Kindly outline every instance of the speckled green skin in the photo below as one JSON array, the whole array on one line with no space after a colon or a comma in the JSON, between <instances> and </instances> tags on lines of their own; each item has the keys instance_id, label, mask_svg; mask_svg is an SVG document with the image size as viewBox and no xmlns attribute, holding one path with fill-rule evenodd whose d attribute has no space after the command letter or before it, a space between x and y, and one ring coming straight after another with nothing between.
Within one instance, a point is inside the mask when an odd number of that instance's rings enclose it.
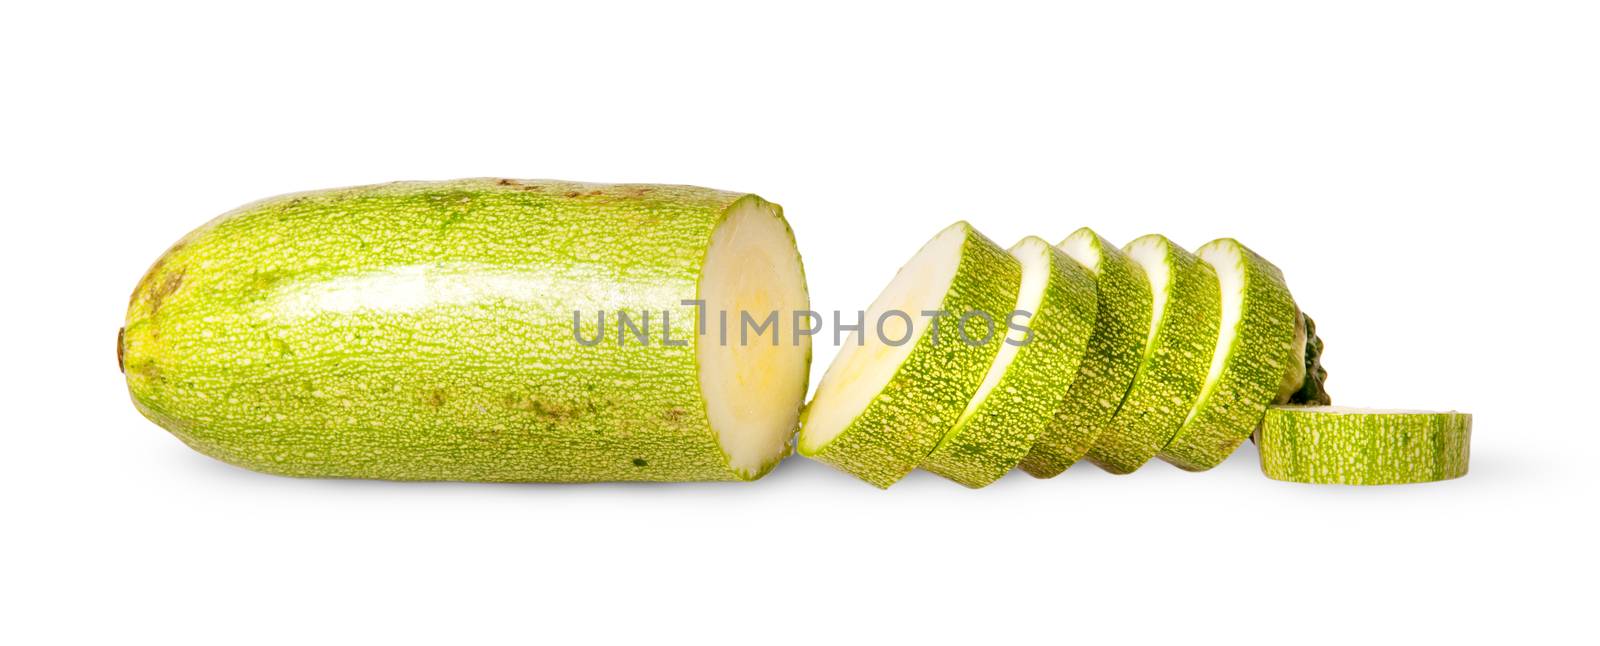
<instances>
[{"instance_id":1,"label":"speckled green skin","mask_svg":"<svg viewBox=\"0 0 1600 646\"><path fill-rule=\"evenodd\" d=\"M1150 287L1142 269L1114 245L1086 228L1072 234L1092 236L1091 246L1098 251L1099 262L1094 269L1098 302L1095 327L1065 401L1018 466L1036 478L1049 478L1060 474L1085 454L1113 416L1137 373L1148 333L1151 310Z\"/></svg>"},{"instance_id":2,"label":"speckled green skin","mask_svg":"<svg viewBox=\"0 0 1600 646\"><path fill-rule=\"evenodd\" d=\"M804 439L804 413L802 419L800 453L856 476L880 488L886 488L915 469L937 445L946 431L954 424L981 383L1003 340L1004 316L1011 311L1020 283L1021 265L1003 249L964 222L959 224L967 229L957 270L939 308L951 314L944 319L937 345L931 332L922 334L891 379L856 418L826 444L809 450ZM973 345L962 342L953 326L959 314L981 310L995 316L997 330L989 343Z\"/></svg>"},{"instance_id":3,"label":"speckled green skin","mask_svg":"<svg viewBox=\"0 0 1600 646\"><path fill-rule=\"evenodd\" d=\"M1230 246L1237 249L1242 260L1244 281L1237 332L1229 348L1217 348L1226 354L1220 379L1204 388L1188 419L1158 457L1185 470L1204 471L1222 462L1254 431L1275 396L1293 357L1291 350L1295 335L1296 306L1279 269L1234 239L1218 239L1205 246Z\"/></svg>"},{"instance_id":4,"label":"speckled green skin","mask_svg":"<svg viewBox=\"0 0 1600 646\"><path fill-rule=\"evenodd\" d=\"M1116 414L1084 457L1109 473L1130 474L1152 458L1167 445L1184 422L1196 399L1208 373L1220 323L1220 293L1216 274L1208 265L1164 237L1152 233L1124 247L1125 251L1141 240L1153 238L1161 241L1166 247L1166 261L1172 280L1167 303L1155 332L1146 348L1139 372Z\"/></svg>"},{"instance_id":5,"label":"speckled green skin","mask_svg":"<svg viewBox=\"0 0 1600 646\"><path fill-rule=\"evenodd\" d=\"M1458 478L1467 473L1470 454L1471 415L1457 412L1331 412L1319 407L1272 406L1266 411L1257 440L1263 473L1274 479L1301 483L1370 485L1416 483Z\"/></svg>"},{"instance_id":6,"label":"speckled green skin","mask_svg":"<svg viewBox=\"0 0 1600 646\"><path fill-rule=\"evenodd\" d=\"M475 179L443 182L406 182L281 196L241 207L188 234L155 263L134 292L118 352L137 409L199 452L255 471L294 476L480 481L747 480L761 476L783 456L751 472L732 469L709 424L698 382L695 308L678 303L697 296L699 272L712 232L735 203L759 197L692 187ZM584 311L584 338L594 338L596 310L652 310L654 343L579 345L573 337L573 311ZM660 344L661 311L671 310L675 348Z\"/></svg>"},{"instance_id":7,"label":"speckled green skin","mask_svg":"<svg viewBox=\"0 0 1600 646\"><path fill-rule=\"evenodd\" d=\"M981 488L1004 476L1026 456L1037 438L1063 414L1067 396L1095 325L1097 307L1094 274L1061 251L1049 247L1050 258L1044 295L1028 324L1034 335L1028 344L1019 347L1003 375L972 412L950 429L921 467L970 488Z\"/></svg>"}]
</instances>

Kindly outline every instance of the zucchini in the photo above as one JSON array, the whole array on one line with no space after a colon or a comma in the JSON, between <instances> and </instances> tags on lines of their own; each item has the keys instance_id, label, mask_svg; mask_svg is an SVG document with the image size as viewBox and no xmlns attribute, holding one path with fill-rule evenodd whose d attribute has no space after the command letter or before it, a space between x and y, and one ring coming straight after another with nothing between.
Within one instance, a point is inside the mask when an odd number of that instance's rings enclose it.
<instances>
[{"instance_id":1,"label":"zucchini","mask_svg":"<svg viewBox=\"0 0 1600 646\"><path fill-rule=\"evenodd\" d=\"M1221 323L1206 380L1194 405L1182 427L1158 457L1188 471L1204 471L1218 465L1252 433L1277 393L1292 359L1291 352L1296 330L1296 306L1278 268L1233 239L1218 239L1200 247L1195 254L1215 271L1220 285Z\"/></svg>"},{"instance_id":2,"label":"zucchini","mask_svg":"<svg viewBox=\"0 0 1600 646\"><path fill-rule=\"evenodd\" d=\"M806 309L807 297L800 257L780 208L755 196L682 186L588 184L542 180L472 179L441 182L405 182L281 196L246 205L188 234L156 262L133 293L117 353L134 403L143 414L201 453L257 471L293 476L480 481L750 480L768 472L787 454L807 385L810 337L790 339L783 316L784 343L726 343L689 300L699 299L708 313Z\"/></svg>"},{"instance_id":3,"label":"zucchini","mask_svg":"<svg viewBox=\"0 0 1600 646\"><path fill-rule=\"evenodd\" d=\"M1006 474L1025 457L1036 440L1060 415L1096 321L1096 293L1094 277L1088 269L1040 238L1028 236L1008 250L1021 264L1021 286L1015 301L1015 324L977 391L955 423L924 462L922 468L971 488L984 487Z\"/></svg>"},{"instance_id":4,"label":"zucchini","mask_svg":"<svg viewBox=\"0 0 1600 646\"><path fill-rule=\"evenodd\" d=\"M1139 368L1149 328L1151 304L1150 287L1143 269L1114 245L1088 228L1081 228L1062 241L1057 247L1094 274L1097 294L1097 306L1095 326L1064 403L1041 434L1018 467L1036 478L1049 478L1058 475L1083 456L1115 414Z\"/></svg>"},{"instance_id":5,"label":"zucchini","mask_svg":"<svg viewBox=\"0 0 1600 646\"><path fill-rule=\"evenodd\" d=\"M1362 485L1414 483L1451 479L1466 475L1470 455L1471 415L1457 412L1395 411L1326 406L1274 406L1267 410L1257 437L1262 472L1270 478L1291 482Z\"/></svg>"},{"instance_id":6,"label":"zucchini","mask_svg":"<svg viewBox=\"0 0 1600 646\"><path fill-rule=\"evenodd\" d=\"M1220 299L1217 275L1208 265L1161 235L1149 234L1125 245L1124 252L1144 269L1150 283L1152 308L1146 345L1139 371L1115 415L1085 457L1108 472L1122 474L1133 472L1167 446L1188 415L1208 373L1220 323Z\"/></svg>"},{"instance_id":7,"label":"zucchini","mask_svg":"<svg viewBox=\"0 0 1600 646\"><path fill-rule=\"evenodd\" d=\"M1289 366L1280 385L1274 403L1281 404L1316 405L1332 405L1331 395L1326 390L1327 371L1320 362L1325 342L1318 336L1315 323L1311 317L1297 308L1296 313L1294 336L1288 361Z\"/></svg>"},{"instance_id":8,"label":"zucchini","mask_svg":"<svg viewBox=\"0 0 1600 646\"><path fill-rule=\"evenodd\" d=\"M901 270L865 312L862 329L853 332L827 370L802 417L798 446L799 453L854 475L878 487L887 488L921 464L963 412L986 375L1004 341L1006 316L1010 313L1020 287L1021 267L1017 260L965 222L957 222L933 237Z\"/></svg>"}]
</instances>

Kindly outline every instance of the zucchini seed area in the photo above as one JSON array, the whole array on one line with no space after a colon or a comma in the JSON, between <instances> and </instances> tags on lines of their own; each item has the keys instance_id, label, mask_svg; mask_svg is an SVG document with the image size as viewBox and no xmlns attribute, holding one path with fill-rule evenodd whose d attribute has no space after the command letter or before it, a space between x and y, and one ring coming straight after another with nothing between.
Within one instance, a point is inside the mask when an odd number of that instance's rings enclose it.
<instances>
[{"instance_id":1,"label":"zucchini seed area","mask_svg":"<svg viewBox=\"0 0 1600 646\"><path fill-rule=\"evenodd\" d=\"M710 425L732 469L747 474L757 474L783 456L796 427L807 386L811 338L793 335L794 312L809 308L800 258L788 228L772 205L750 197L735 204L713 233L699 280L699 296L705 303L704 333L696 337L700 387ZM740 335L741 313L747 313L759 325L775 312L776 324L758 333L751 327L746 341ZM727 312L728 328L725 338L717 329L720 312Z\"/></svg>"},{"instance_id":2,"label":"zucchini seed area","mask_svg":"<svg viewBox=\"0 0 1600 646\"><path fill-rule=\"evenodd\" d=\"M967 235L967 227L959 223L946 229L931 240L906 264L866 311L861 330L853 331L824 375L806 414L806 423L800 439L802 453L808 453L825 446L861 414L890 381L930 326L921 312L939 309L959 267L963 245ZM941 343L960 343L951 324L941 329ZM904 312L904 317L886 312ZM878 323L884 321L880 335Z\"/></svg>"}]
</instances>

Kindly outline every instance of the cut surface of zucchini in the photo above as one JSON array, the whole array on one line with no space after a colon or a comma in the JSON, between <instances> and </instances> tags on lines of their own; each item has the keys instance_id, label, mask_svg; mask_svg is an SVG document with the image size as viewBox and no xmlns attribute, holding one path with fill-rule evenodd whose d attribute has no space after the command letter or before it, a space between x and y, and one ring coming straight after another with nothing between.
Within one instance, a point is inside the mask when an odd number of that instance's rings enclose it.
<instances>
[{"instance_id":1,"label":"cut surface of zucchini","mask_svg":"<svg viewBox=\"0 0 1600 646\"><path fill-rule=\"evenodd\" d=\"M791 233L776 206L748 198L736 204L712 235L699 281L699 295L710 317L720 318L720 311L729 313L730 326L742 325L742 314L747 313L757 322L778 316L768 332L744 336L707 333L696 337L699 380L709 423L735 472L760 474L786 454L798 424L798 418L808 384L811 349L811 336L790 334L791 312L806 310L808 301L803 272Z\"/></svg>"}]
</instances>

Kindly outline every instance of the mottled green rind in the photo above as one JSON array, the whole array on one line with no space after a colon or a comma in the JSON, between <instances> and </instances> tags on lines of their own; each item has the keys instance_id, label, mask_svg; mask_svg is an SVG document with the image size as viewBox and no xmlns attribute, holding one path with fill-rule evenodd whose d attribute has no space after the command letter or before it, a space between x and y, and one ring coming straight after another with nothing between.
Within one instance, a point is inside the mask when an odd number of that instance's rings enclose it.
<instances>
[{"instance_id":1,"label":"mottled green rind","mask_svg":"<svg viewBox=\"0 0 1600 646\"><path fill-rule=\"evenodd\" d=\"M1332 412L1320 407L1271 406L1266 412L1257 439L1263 473L1273 479L1302 483L1368 485L1416 483L1453 479L1467 474L1470 453L1471 415L1457 412Z\"/></svg>"},{"instance_id":2,"label":"mottled green rind","mask_svg":"<svg viewBox=\"0 0 1600 646\"><path fill-rule=\"evenodd\" d=\"M1130 474L1152 458L1167 445L1184 422L1207 376L1220 324L1220 292L1215 272L1192 254L1158 235L1151 235L1164 241L1168 251L1166 258L1172 281L1168 301L1156 330L1146 350L1138 373L1118 411L1084 457L1109 473ZM1124 245L1124 252L1138 241Z\"/></svg>"},{"instance_id":3,"label":"mottled green rind","mask_svg":"<svg viewBox=\"0 0 1600 646\"><path fill-rule=\"evenodd\" d=\"M697 297L700 268L713 231L734 204L758 197L691 187L476 179L441 182L407 182L282 196L246 205L183 237L152 267L133 294L120 349L130 393L140 412L201 453L250 469L289 476L475 481L750 480L770 470L782 455L752 472L731 468L709 425L698 382L694 309L678 302ZM652 334L659 336L661 310L672 311L673 338L690 341L682 347L607 343L582 348L573 339L573 310L586 312L583 334L592 339L600 308L654 311ZM371 291L388 284L387 297Z\"/></svg>"},{"instance_id":4,"label":"mottled green rind","mask_svg":"<svg viewBox=\"0 0 1600 646\"><path fill-rule=\"evenodd\" d=\"M1110 242L1084 229L1092 237L1101 259L1096 275L1097 305L1095 326L1065 401L1019 465L1023 471L1037 478L1050 478L1062 473L1086 453L1112 418L1138 371L1148 333L1151 310L1150 287L1142 269Z\"/></svg>"},{"instance_id":5,"label":"mottled green rind","mask_svg":"<svg viewBox=\"0 0 1600 646\"><path fill-rule=\"evenodd\" d=\"M949 313L936 340L931 330L921 335L890 381L848 425L826 444L810 449L804 439L804 412L799 452L806 457L821 461L881 488L887 488L915 469L934 450L945 432L954 424L982 381L1003 340L1004 316L996 318L997 331L990 343L965 344L956 333L954 322L961 314L973 311L1010 313L1020 282L1020 264L1001 247L963 222L966 232L955 276L939 308Z\"/></svg>"},{"instance_id":6,"label":"mottled green rind","mask_svg":"<svg viewBox=\"0 0 1600 646\"><path fill-rule=\"evenodd\" d=\"M1044 295L1028 323L1034 335L1029 343L1019 347L1001 378L971 413L950 429L921 467L970 488L981 488L1004 476L1026 456L1034 443L1064 412L1066 398L1095 326L1096 292L1093 273L1052 246Z\"/></svg>"},{"instance_id":7,"label":"mottled green rind","mask_svg":"<svg viewBox=\"0 0 1600 646\"><path fill-rule=\"evenodd\" d=\"M1295 304L1279 269L1246 247L1231 239L1220 239L1206 245L1228 245L1237 248L1243 267L1241 315L1230 347L1221 349L1226 353L1220 378L1203 389L1188 419L1158 457L1180 468L1191 471L1207 470L1222 462L1254 431L1272 400L1293 357L1290 352L1295 333L1296 317Z\"/></svg>"}]
</instances>

